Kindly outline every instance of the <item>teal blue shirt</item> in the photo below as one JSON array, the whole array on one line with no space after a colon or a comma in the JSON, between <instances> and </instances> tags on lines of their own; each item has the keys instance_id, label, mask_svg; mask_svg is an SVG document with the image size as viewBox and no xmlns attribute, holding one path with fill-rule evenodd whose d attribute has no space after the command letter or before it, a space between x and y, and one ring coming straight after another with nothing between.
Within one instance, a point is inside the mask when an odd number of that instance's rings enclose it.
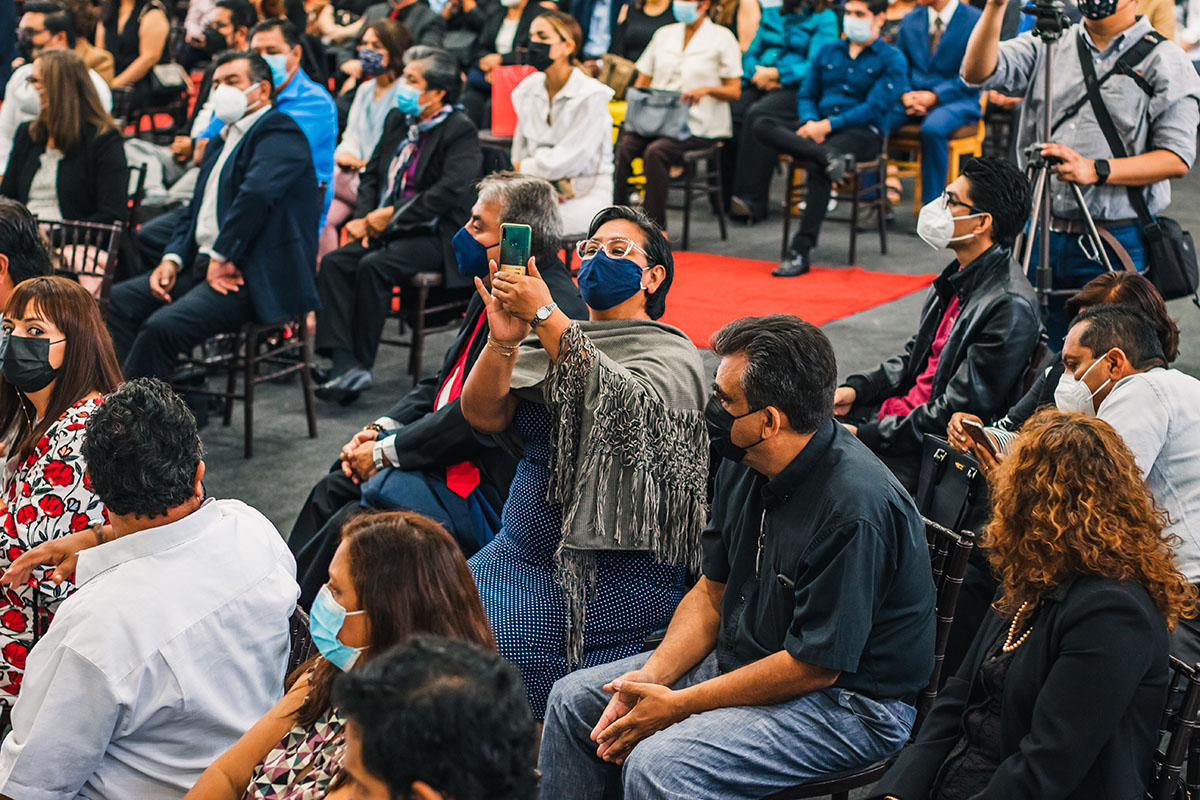
<instances>
[{"instance_id":1,"label":"teal blue shirt","mask_svg":"<svg viewBox=\"0 0 1200 800\"><path fill-rule=\"evenodd\" d=\"M785 87L796 88L802 85L809 75L813 60L825 45L837 40L840 34L837 15L831 8L816 13L806 10L796 13L783 14L779 7L764 7L758 32L743 58L744 81L748 82L753 77L756 66L773 67L779 69L779 80Z\"/></svg>"}]
</instances>

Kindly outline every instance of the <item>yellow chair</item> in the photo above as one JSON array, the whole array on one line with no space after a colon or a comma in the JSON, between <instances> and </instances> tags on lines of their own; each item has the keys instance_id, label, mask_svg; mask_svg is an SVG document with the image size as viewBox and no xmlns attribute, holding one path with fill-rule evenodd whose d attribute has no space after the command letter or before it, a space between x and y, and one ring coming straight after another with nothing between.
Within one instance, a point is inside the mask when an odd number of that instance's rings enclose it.
<instances>
[{"instance_id":1,"label":"yellow chair","mask_svg":"<svg viewBox=\"0 0 1200 800\"><path fill-rule=\"evenodd\" d=\"M910 123L898 128L890 137L888 143L890 165L896 168L892 175L902 178L914 177L914 196L913 203L914 213L918 213L922 204L921 163L921 147L920 124ZM981 116L977 123L965 125L952 133L949 139L949 161L946 180L947 185L959 176L959 159L964 155L980 156L985 135L983 115L987 104L987 94L980 94Z\"/></svg>"}]
</instances>

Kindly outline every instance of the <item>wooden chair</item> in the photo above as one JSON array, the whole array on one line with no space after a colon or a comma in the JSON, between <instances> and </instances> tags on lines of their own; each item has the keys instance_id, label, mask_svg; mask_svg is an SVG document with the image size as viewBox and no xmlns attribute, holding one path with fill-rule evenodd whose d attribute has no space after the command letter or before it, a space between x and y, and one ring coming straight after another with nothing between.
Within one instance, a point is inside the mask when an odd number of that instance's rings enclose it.
<instances>
[{"instance_id":1,"label":"wooden chair","mask_svg":"<svg viewBox=\"0 0 1200 800\"><path fill-rule=\"evenodd\" d=\"M475 290L473 286L460 289L443 289L444 279L441 272L421 272L411 277L404 287L394 287L392 317L399 319L399 334L404 335L406 327L412 329L411 340L382 338L380 343L409 348L410 352L408 371L416 383L421 377L424 348L428 334L457 329Z\"/></svg>"},{"instance_id":2,"label":"wooden chair","mask_svg":"<svg viewBox=\"0 0 1200 800\"><path fill-rule=\"evenodd\" d=\"M890 161L897 171L897 178L914 177L914 213L918 213L922 204L921 161L921 147L920 124L909 123L900 127L891 134L888 143ZM960 158L964 155L981 156L985 134L985 124L983 116L987 107L987 93L980 93L981 117L977 122L962 126L951 134L949 141L949 163L946 179L947 185L958 177Z\"/></svg>"},{"instance_id":3,"label":"wooden chair","mask_svg":"<svg viewBox=\"0 0 1200 800\"><path fill-rule=\"evenodd\" d=\"M975 543L975 536L970 532L956 533L930 520L924 519L936 590L934 666L929 683L919 694L916 701L917 714L910 737L910 742L915 738L937 695L946 646L970 553ZM845 774L827 778L782 790L769 796L768 800L798 800L832 795L833 800L849 800L849 792L876 783L892 764L892 758Z\"/></svg>"},{"instance_id":4,"label":"wooden chair","mask_svg":"<svg viewBox=\"0 0 1200 800\"><path fill-rule=\"evenodd\" d=\"M1194 734L1200 726L1200 666L1191 666L1173 657L1171 661L1172 674L1169 683L1167 701L1160 726L1164 744L1155 753L1152 775L1148 785L1147 800L1173 800L1181 795L1186 798L1200 797L1200 739ZM1186 762L1187 767L1184 787L1183 769Z\"/></svg>"},{"instance_id":5,"label":"wooden chair","mask_svg":"<svg viewBox=\"0 0 1200 800\"><path fill-rule=\"evenodd\" d=\"M103 223L84 221L63 220L59 221L39 221L39 228L46 237L50 246L55 273L73 278L90 290L97 299L102 318L107 316L110 291L117 264L121 236L125 226L120 223Z\"/></svg>"},{"instance_id":6,"label":"wooden chair","mask_svg":"<svg viewBox=\"0 0 1200 800\"><path fill-rule=\"evenodd\" d=\"M848 262L853 265L856 258L858 229L861 213L875 211L882 255L887 253L887 234L886 230L888 207L886 190L887 160L887 142L885 138L880 155L874 160L854 164L854 169L847 173L847 179L833 189L832 197L850 205L850 218L826 217L825 222L848 222L850 231ZM792 215L799 214L798 203L807 196L803 176L806 162L784 156L782 160L785 167L787 193L783 205L783 235L781 249L781 259L787 259L789 250ZM864 186L863 176L876 174L876 184Z\"/></svg>"},{"instance_id":7,"label":"wooden chair","mask_svg":"<svg viewBox=\"0 0 1200 800\"><path fill-rule=\"evenodd\" d=\"M564 254L563 258L565 266L568 272L572 277L576 277L578 273L578 267L572 267L577 244L587 238L587 231L575 233L567 233L560 238L560 247Z\"/></svg>"}]
</instances>

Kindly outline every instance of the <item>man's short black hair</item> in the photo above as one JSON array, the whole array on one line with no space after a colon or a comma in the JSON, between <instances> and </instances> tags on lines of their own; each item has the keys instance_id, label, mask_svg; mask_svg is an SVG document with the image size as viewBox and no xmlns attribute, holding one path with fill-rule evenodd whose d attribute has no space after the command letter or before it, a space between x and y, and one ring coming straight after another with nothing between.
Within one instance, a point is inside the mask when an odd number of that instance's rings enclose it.
<instances>
[{"instance_id":1,"label":"man's short black hair","mask_svg":"<svg viewBox=\"0 0 1200 800\"><path fill-rule=\"evenodd\" d=\"M889 6L888 0L859 0L867 5L869 12L873 15L877 15L885 13ZM843 0L843 8L846 2L850 0Z\"/></svg>"},{"instance_id":2,"label":"man's short black hair","mask_svg":"<svg viewBox=\"0 0 1200 800\"><path fill-rule=\"evenodd\" d=\"M963 168L961 173L968 182L971 204L980 210L989 213L992 218L992 241L1005 247L1012 247L1016 238L1026 226L1031 210L1031 187L1025 175L1015 164L1004 158L985 156L971 159Z\"/></svg>"},{"instance_id":3,"label":"man's short black hair","mask_svg":"<svg viewBox=\"0 0 1200 800\"><path fill-rule=\"evenodd\" d=\"M248 39L261 32L268 32L272 30L279 30L287 46L293 48L301 44L299 33L293 24L286 19L270 18L258 22L249 32Z\"/></svg>"},{"instance_id":4,"label":"man's short black hair","mask_svg":"<svg viewBox=\"0 0 1200 800\"><path fill-rule=\"evenodd\" d=\"M203 449L192 412L167 384L157 379L137 378L126 382L107 396L88 421L82 450L92 488L110 512L123 516L160 517L194 496L196 470L203 457Z\"/></svg>"},{"instance_id":5,"label":"man's short black hair","mask_svg":"<svg viewBox=\"0 0 1200 800\"><path fill-rule=\"evenodd\" d=\"M44 14L44 29L53 36L61 32L65 34L67 48L75 49L77 38L76 26L73 16L59 3L40 0L36 2L26 2L23 8L23 13Z\"/></svg>"},{"instance_id":6,"label":"man's short black hair","mask_svg":"<svg viewBox=\"0 0 1200 800\"><path fill-rule=\"evenodd\" d=\"M1090 323L1080 336L1080 344L1092 352L1093 356L1100 357L1114 348L1120 348L1135 369L1142 370L1167 364L1162 346L1162 341L1152 319L1141 309L1125 304L1102 304L1090 308L1079 314L1071 323L1071 329L1083 322Z\"/></svg>"},{"instance_id":7,"label":"man's short black hair","mask_svg":"<svg viewBox=\"0 0 1200 800\"><path fill-rule=\"evenodd\" d=\"M751 411L773 406L785 414L792 429L800 433L813 433L832 417L837 374L836 360L830 341L819 328L793 315L778 314L761 317L745 317L726 324L712 337L711 350L721 357L744 353L748 361L742 378L742 388Z\"/></svg>"},{"instance_id":8,"label":"man's short black hair","mask_svg":"<svg viewBox=\"0 0 1200 800\"><path fill-rule=\"evenodd\" d=\"M270 86L269 97L273 100L275 93L274 78L269 65L262 57L253 51L238 51L228 50L219 54L213 61L213 69L215 74L216 68L235 61L242 60L247 61L250 78L253 83L265 82Z\"/></svg>"},{"instance_id":9,"label":"man's short black hair","mask_svg":"<svg viewBox=\"0 0 1200 800\"><path fill-rule=\"evenodd\" d=\"M13 285L34 277L49 276L52 272L51 260L44 240L39 230L36 218L18 201L0 196L0 253L8 258L8 273Z\"/></svg>"},{"instance_id":10,"label":"man's short black hair","mask_svg":"<svg viewBox=\"0 0 1200 800\"><path fill-rule=\"evenodd\" d=\"M257 13L249 0L219 0L215 6L229 11L234 28L244 28L248 30L256 24Z\"/></svg>"},{"instance_id":11,"label":"man's short black hair","mask_svg":"<svg viewBox=\"0 0 1200 800\"><path fill-rule=\"evenodd\" d=\"M593 237L600 227L611 221L624 220L633 223L643 232L644 248L649 267L660 265L665 269L665 278L654 293L646 293L646 312L651 319L659 319L665 312L666 297L673 282L674 271L673 254L660 226L641 210L625 206L612 206L597 213L589 225L588 238Z\"/></svg>"},{"instance_id":12,"label":"man's short black hair","mask_svg":"<svg viewBox=\"0 0 1200 800\"><path fill-rule=\"evenodd\" d=\"M386 784L393 798L407 797L413 782L423 781L442 796L458 800L532 800L536 797L536 730L519 672L503 658L470 642L420 634L369 661L364 667L340 674L334 686L333 704L360 728L363 766L376 778Z\"/></svg>"}]
</instances>

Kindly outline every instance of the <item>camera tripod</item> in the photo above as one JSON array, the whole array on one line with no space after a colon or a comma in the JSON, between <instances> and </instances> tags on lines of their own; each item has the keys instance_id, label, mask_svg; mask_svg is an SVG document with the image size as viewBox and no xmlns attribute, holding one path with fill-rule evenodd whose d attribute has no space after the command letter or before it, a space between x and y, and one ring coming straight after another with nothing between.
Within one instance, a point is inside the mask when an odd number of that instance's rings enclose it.
<instances>
[{"instance_id":1,"label":"camera tripod","mask_svg":"<svg viewBox=\"0 0 1200 800\"><path fill-rule=\"evenodd\" d=\"M1035 16L1033 32L1042 42L1042 59L1045 66L1043 77L1042 141L1028 146L1024 152L1027 161L1026 174L1034 188L1030 226L1018 246L1018 252L1022 252L1022 269L1028 275L1034 240L1038 241L1039 249L1035 288L1042 308L1048 307L1050 296L1072 294L1074 289L1054 290L1049 241L1051 229L1052 167L1061 162L1060 158L1044 156L1041 152L1042 144L1050 140L1053 123L1053 47L1069 25L1060 0L1035 0L1034 4L1021 8L1022 13ZM1086 237L1091 247L1091 253L1108 271L1112 271L1111 263L1093 218L1088 209L1078 183L1069 182L1074 198L1084 220Z\"/></svg>"}]
</instances>

